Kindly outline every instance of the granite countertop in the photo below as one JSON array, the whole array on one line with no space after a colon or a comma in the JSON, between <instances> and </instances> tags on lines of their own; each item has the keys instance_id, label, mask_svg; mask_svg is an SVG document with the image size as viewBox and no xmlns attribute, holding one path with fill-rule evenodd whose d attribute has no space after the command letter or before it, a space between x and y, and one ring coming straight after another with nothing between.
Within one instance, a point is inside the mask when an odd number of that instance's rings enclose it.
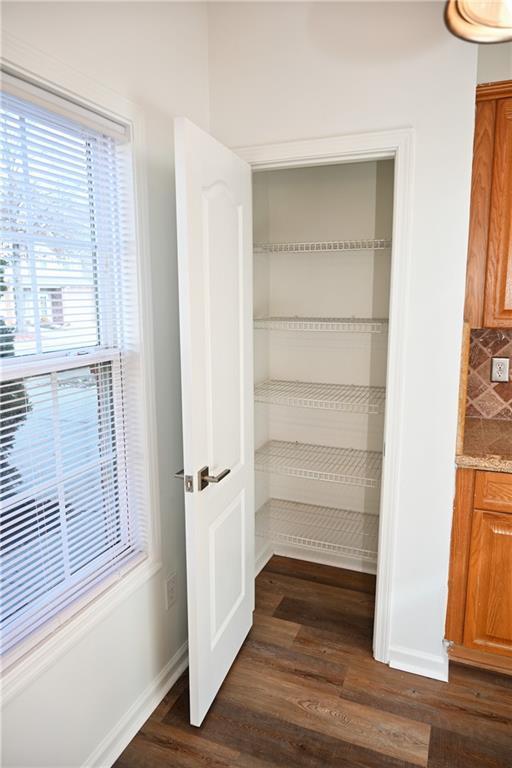
<instances>
[{"instance_id":1,"label":"granite countertop","mask_svg":"<svg viewBox=\"0 0 512 768\"><path fill-rule=\"evenodd\" d=\"M464 436L463 453L456 458L457 466L461 467L506 472L512 472L512 419L494 419L466 418L464 428Z\"/></svg>"}]
</instances>

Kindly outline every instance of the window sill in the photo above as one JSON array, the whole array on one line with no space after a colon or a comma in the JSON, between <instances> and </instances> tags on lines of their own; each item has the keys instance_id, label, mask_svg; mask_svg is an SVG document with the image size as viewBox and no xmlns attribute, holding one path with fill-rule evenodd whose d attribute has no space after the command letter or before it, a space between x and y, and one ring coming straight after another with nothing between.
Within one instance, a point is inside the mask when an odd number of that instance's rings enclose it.
<instances>
[{"instance_id":1,"label":"window sill","mask_svg":"<svg viewBox=\"0 0 512 768\"><path fill-rule=\"evenodd\" d=\"M142 560L134 562L130 570L122 577L116 576L106 579L97 595L91 599L90 595L83 597L75 606L74 615L66 619L48 635L48 628L39 632L41 638L38 642L37 632L31 639L31 645L23 653L23 646L8 653L2 661L2 700L4 705L12 698L17 695L36 678L55 663L62 654L75 644L108 615L112 610L157 573L162 567L160 561L143 556Z\"/></svg>"}]
</instances>

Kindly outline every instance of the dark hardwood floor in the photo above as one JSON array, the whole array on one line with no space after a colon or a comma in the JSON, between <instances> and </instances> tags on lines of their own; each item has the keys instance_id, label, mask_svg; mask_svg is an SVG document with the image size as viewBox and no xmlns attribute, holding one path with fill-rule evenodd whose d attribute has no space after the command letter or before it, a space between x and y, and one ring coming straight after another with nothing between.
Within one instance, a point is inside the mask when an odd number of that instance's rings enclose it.
<instances>
[{"instance_id":1,"label":"dark hardwood floor","mask_svg":"<svg viewBox=\"0 0 512 768\"><path fill-rule=\"evenodd\" d=\"M280 766L318 768L410 768L421 765L430 768L512 768L512 678L452 664L448 684L394 670L372 660L371 647L375 579L367 575L275 556L257 578L255 624L200 730L188 724L188 690L186 673L174 686L117 761L116 768L208 768Z\"/></svg>"}]
</instances>

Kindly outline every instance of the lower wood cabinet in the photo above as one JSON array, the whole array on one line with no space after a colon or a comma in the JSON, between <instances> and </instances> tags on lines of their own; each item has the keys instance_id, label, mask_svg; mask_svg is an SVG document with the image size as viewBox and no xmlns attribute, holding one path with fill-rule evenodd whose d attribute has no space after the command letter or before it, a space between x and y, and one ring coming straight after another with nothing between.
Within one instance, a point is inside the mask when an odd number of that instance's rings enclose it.
<instances>
[{"instance_id":1,"label":"lower wood cabinet","mask_svg":"<svg viewBox=\"0 0 512 768\"><path fill-rule=\"evenodd\" d=\"M464 646L512 656L512 514L476 509L473 514L464 632Z\"/></svg>"},{"instance_id":2,"label":"lower wood cabinet","mask_svg":"<svg viewBox=\"0 0 512 768\"><path fill-rule=\"evenodd\" d=\"M448 611L445 637L455 643L455 647L477 651L481 660L488 654L490 658L501 656L503 660L512 658L512 474L469 470L458 470L452 537Z\"/></svg>"}]
</instances>

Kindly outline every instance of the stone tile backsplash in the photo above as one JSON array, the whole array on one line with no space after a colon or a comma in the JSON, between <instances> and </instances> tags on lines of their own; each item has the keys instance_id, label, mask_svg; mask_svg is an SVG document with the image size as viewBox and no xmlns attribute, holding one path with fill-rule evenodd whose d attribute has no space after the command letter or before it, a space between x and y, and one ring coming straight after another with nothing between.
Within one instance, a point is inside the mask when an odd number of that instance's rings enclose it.
<instances>
[{"instance_id":1,"label":"stone tile backsplash","mask_svg":"<svg viewBox=\"0 0 512 768\"><path fill-rule=\"evenodd\" d=\"M472 418L496 419L501 420L512 420L512 381L500 383L494 383L490 381L492 357L512 357L512 330L482 329L471 330L467 395L466 416Z\"/></svg>"}]
</instances>

